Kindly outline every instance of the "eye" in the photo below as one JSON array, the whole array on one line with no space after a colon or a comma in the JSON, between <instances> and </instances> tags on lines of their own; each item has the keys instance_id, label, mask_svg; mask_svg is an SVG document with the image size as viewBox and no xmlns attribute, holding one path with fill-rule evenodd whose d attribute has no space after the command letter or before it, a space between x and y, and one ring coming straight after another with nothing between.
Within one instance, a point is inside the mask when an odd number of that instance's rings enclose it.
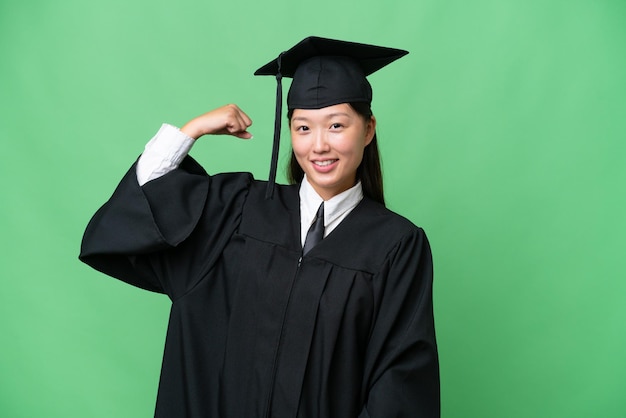
<instances>
[{"instance_id":1,"label":"eye","mask_svg":"<svg viewBox=\"0 0 626 418\"><path fill-rule=\"evenodd\" d=\"M301 126L296 126L296 129L294 129L298 132L304 132L309 130L309 127L305 125L299 125Z\"/></svg>"},{"instance_id":2,"label":"eye","mask_svg":"<svg viewBox=\"0 0 626 418\"><path fill-rule=\"evenodd\" d=\"M334 123L331 125L331 129L340 129L344 126L340 123Z\"/></svg>"}]
</instances>

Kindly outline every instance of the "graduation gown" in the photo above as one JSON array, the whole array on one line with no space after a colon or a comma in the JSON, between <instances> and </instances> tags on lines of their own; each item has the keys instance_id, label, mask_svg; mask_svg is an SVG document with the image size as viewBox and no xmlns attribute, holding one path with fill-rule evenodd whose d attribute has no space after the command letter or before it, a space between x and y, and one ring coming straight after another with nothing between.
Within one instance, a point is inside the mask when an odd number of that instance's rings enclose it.
<instances>
[{"instance_id":1,"label":"graduation gown","mask_svg":"<svg viewBox=\"0 0 626 418\"><path fill-rule=\"evenodd\" d=\"M168 295L172 302L155 413L155 417L325 417L439 417L439 374L432 305L432 265L430 249L424 231L367 197L323 240L302 258L298 186L276 186L273 200L264 199L266 182L255 181L249 172L210 176L189 156L178 169L139 187L133 165L106 204L97 211L86 229L79 259L100 271L139 287Z\"/></svg>"}]
</instances>

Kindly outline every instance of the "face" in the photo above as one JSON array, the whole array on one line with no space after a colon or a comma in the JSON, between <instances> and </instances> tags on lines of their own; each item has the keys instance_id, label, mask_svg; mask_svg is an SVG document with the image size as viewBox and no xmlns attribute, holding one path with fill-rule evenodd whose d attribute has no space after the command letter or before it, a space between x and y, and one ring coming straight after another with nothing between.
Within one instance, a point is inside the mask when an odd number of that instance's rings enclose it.
<instances>
[{"instance_id":1,"label":"face","mask_svg":"<svg viewBox=\"0 0 626 418\"><path fill-rule=\"evenodd\" d=\"M326 200L352 187L356 182L356 171L362 160L365 147L372 141L375 131L376 121L374 117L367 121L348 104L340 104L320 109L294 109L290 123L290 127L293 151L300 166L306 175L309 182L320 196Z\"/></svg>"}]
</instances>

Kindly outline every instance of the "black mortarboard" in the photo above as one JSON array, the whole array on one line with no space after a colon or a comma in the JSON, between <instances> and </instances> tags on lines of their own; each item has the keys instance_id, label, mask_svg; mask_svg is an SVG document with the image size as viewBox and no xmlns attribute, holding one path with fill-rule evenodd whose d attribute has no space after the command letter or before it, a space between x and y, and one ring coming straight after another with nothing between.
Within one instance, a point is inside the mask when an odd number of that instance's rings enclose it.
<instances>
[{"instance_id":1,"label":"black mortarboard","mask_svg":"<svg viewBox=\"0 0 626 418\"><path fill-rule=\"evenodd\" d=\"M276 77L277 83L275 126L272 158L266 198L272 198L276 172L280 137L282 105L282 77L293 77L287 100L288 109L318 109L342 103L363 102L370 104L372 99L372 88L365 77L407 54L408 51L397 49L317 37L308 37L256 71L254 75L271 75Z\"/></svg>"}]
</instances>

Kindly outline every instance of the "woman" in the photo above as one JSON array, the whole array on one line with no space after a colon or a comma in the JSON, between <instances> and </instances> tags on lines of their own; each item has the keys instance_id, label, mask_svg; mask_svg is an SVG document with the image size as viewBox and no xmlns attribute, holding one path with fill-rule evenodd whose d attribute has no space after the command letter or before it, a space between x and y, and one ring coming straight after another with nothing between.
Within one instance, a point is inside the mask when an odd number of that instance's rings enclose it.
<instances>
[{"instance_id":1,"label":"woman","mask_svg":"<svg viewBox=\"0 0 626 418\"><path fill-rule=\"evenodd\" d=\"M194 141L204 135L228 134L248 140L252 120L236 105L225 106L188 121L180 130L165 124L118 186L112 198L95 214L85 233L80 259L97 269L139 287L169 295L172 304L155 416L169 417L439 417L439 376L432 307L432 261L424 231L384 207L375 131L376 121L370 110L372 93L366 75L404 55L404 51L318 38L307 38L256 73L294 77L287 100L292 141L291 186L274 186L272 169L269 182L255 181L250 173L208 175L187 153Z\"/></svg>"}]
</instances>

